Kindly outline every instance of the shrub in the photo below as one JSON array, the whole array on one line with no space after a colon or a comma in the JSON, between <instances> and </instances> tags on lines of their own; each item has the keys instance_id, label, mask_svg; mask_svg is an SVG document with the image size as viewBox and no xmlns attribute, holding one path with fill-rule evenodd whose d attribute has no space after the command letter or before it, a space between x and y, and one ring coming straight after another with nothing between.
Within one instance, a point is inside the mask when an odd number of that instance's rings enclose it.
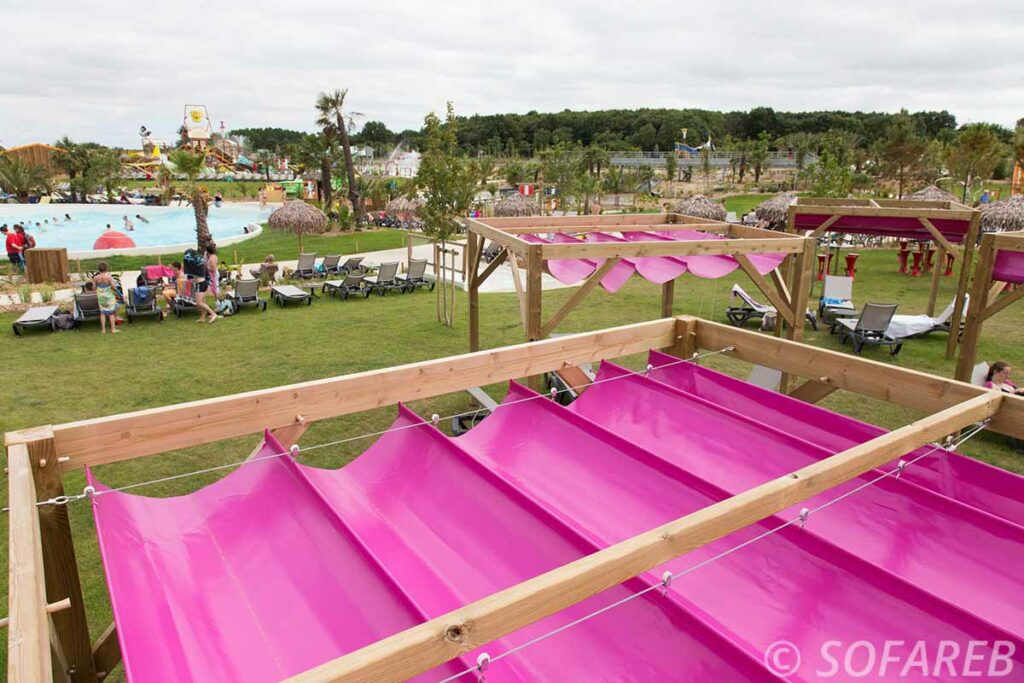
<instances>
[{"instance_id":1,"label":"shrub","mask_svg":"<svg viewBox=\"0 0 1024 683\"><path fill-rule=\"evenodd\" d=\"M39 291L41 297L42 303L46 304L52 301L54 297L54 288L51 286L43 286Z\"/></svg>"}]
</instances>

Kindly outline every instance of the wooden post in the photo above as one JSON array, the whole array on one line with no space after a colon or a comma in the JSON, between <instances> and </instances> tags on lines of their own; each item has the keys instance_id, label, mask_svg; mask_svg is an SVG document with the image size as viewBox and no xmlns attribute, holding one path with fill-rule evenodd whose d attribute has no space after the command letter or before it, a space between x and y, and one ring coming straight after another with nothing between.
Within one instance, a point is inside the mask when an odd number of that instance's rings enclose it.
<instances>
[{"instance_id":1,"label":"wooden post","mask_svg":"<svg viewBox=\"0 0 1024 683\"><path fill-rule=\"evenodd\" d=\"M39 522L36 506L37 496L34 485L28 447L24 444L13 444L8 447L9 518L8 649L8 681L52 681L53 675L50 654L50 639Z\"/></svg>"},{"instance_id":2,"label":"wooden post","mask_svg":"<svg viewBox=\"0 0 1024 683\"><path fill-rule=\"evenodd\" d=\"M410 263L413 257L413 234L411 231L406 233L406 241L407 261L407 265Z\"/></svg>"},{"instance_id":3,"label":"wooden post","mask_svg":"<svg viewBox=\"0 0 1024 683\"><path fill-rule=\"evenodd\" d=\"M795 292L792 285L792 280L795 269L794 263L796 259L796 254L787 254L781 268L783 282L785 282L793 293L790 298L795 301ZM795 221L796 211L797 207L792 205L787 208L787 219L786 232L790 234L796 234ZM776 318L774 330L774 335L781 338L784 325L783 317L780 313Z\"/></svg>"},{"instance_id":4,"label":"wooden post","mask_svg":"<svg viewBox=\"0 0 1024 683\"><path fill-rule=\"evenodd\" d=\"M696 327L697 319L692 316L681 316L676 319L675 336L674 342L671 346L664 348L665 352L680 358L691 358L697 350L696 337Z\"/></svg>"},{"instance_id":5,"label":"wooden post","mask_svg":"<svg viewBox=\"0 0 1024 683\"><path fill-rule=\"evenodd\" d=\"M477 271L482 250L479 236L471 230L468 233L467 247L470 252L469 264L471 264L468 270L467 279L469 318L469 348L471 352L478 351L480 347L479 336L479 302L478 275Z\"/></svg>"},{"instance_id":6,"label":"wooden post","mask_svg":"<svg viewBox=\"0 0 1024 683\"><path fill-rule=\"evenodd\" d=\"M672 317L674 305L674 289L675 279L665 282L662 286L661 315L663 317Z\"/></svg>"},{"instance_id":7,"label":"wooden post","mask_svg":"<svg viewBox=\"0 0 1024 683\"><path fill-rule=\"evenodd\" d=\"M983 325L985 311L988 306L988 296L991 283L996 252L995 245L995 235L990 233L982 236L977 267L967 313L965 326L956 367L955 378L961 381L970 381L977 354L977 347ZM958 336L959 325L953 324L951 319L950 338Z\"/></svg>"},{"instance_id":8,"label":"wooden post","mask_svg":"<svg viewBox=\"0 0 1024 683\"><path fill-rule=\"evenodd\" d=\"M963 245L960 275L958 281L958 285L953 314L950 320L950 326L951 332L948 338L946 352L946 359L952 359L955 353L958 341L958 330L963 317L965 298L968 290L971 277L971 268L973 255L976 248L981 216L980 211L974 211ZM972 308L978 305L971 301Z\"/></svg>"},{"instance_id":9,"label":"wooden post","mask_svg":"<svg viewBox=\"0 0 1024 683\"><path fill-rule=\"evenodd\" d=\"M927 316L934 316L935 312L941 273L944 267L946 251L945 246L939 245L936 254L936 262L933 268L930 286L929 297L926 312Z\"/></svg>"},{"instance_id":10,"label":"wooden post","mask_svg":"<svg viewBox=\"0 0 1024 683\"><path fill-rule=\"evenodd\" d=\"M912 450L996 413L1004 397L993 390L839 453L589 555L290 678L293 683L344 681L351 683L406 680L523 627L562 610L673 559L839 485Z\"/></svg>"},{"instance_id":11,"label":"wooden post","mask_svg":"<svg viewBox=\"0 0 1024 683\"><path fill-rule=\"evenodd\" d=\"M794 256L796 260L791 288L793 323L789 336L792 341L802 341L805 324L806 310L811 288L816 250L814 240L808 239L804 251Z\"/></svg>"},{"instance_id":12,"label":"wooden post","mask_svg":"<svg viewBox=\"0 0 1024 683\"><path fill-rule=\"evenodd\" d=\"M68 598L71 602L70 608L52 615L57 638L69 668L68 673L72 681L95 682L96 676L92 658L91 640L85 610L67 505L43 505L38 508L40 535L43 549L47 602L55 603ZM39 430L37 439L27 442L34 482L38 500L47 500L65 494L52 429L48 427Z\"/></svg>"},{"instance_id":13,"label":"wooden post","mask_svg":"<svg viewBox=\"0 0 1024 683\"><path fill-rule=\"evenodd\" d=\"M541 339L542 323L542 282L543 266L541 245L530 245L527 251L526 260L526 283L525 287L526 307L526 325L527 339L532 342Z\"/></svg>"}]
</instances>

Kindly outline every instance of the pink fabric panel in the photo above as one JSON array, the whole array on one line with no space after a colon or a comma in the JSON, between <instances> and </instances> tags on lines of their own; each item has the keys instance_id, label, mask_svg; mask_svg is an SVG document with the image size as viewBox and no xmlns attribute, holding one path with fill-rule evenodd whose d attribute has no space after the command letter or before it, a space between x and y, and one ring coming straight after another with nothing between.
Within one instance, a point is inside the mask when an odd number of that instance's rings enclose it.
<instances>
[{"instance_id":1,"label":"pink fabric panel","mask_svg":"<svg viewBox=\"0 0 1024 683\"><path fill-rule=\"evenodd\" d=\"M597 267L593 261L577 259L548 259L546 263L549 273L560 282L569 286L577 284L591 275ZM552 242L533 235L524 234L520 235L525 241L536 244L547 244Z\"/></svg>"},{"instance_id":2,"label":"pink fabric panel","mask_svg":"<svg viewBox=\"0 0 1024 683\"><path fill-rule=\"evenodd\" d=\"M1016 284L1024 284L1024 252L1019 252L999 250L996 255L993 273L993 279L1004 282Z\"/></svg>"},{"instance_id":3,"label":"pink fabric panel","mask_svg":"<svg viewBox=\"0 0 1024 683\"><path fill-rule=\"evenodd\" d=\"M886 236L907 239L933 241L933 235L914 217L872 216L843 216L828 228L829 232ZM963 243L970 221L933 218L931 221L938 231L953 243ZM800 213L796 215L795 227L800 232L814 230L831 217L823 214Z\"/></svg>"},{"instance_id":4,"label":"pink fabric panel","mask_svg":"<svg viewBox=\"0 0 1024 683\"><path fill-rule=\"evenodd\" d=\"M639 257L631 260L638 274L654 284L661 284L670 281L686 273L687 269L685 261L674 257ZM588 236L595 241L611 242L658 241L653 237L642 238L649 233L623 233L623 237L619 237L605 233L592 233ZM642 239L637 239L638 234Z\"/></svg>"},{"instance_id":5,"label":"pink fabric panel","mask_svg":"<svg viewBox=\"0 0 1024 683\"><path fill-rule=\"evenodd\" d=\"M633 264L623 259L613 267L601 280L600 285L607 291L613 293L617 291L625 284L635 271ZM554 243L569 244L578 244L584 241L563 233L554 233L553 238ZM595 270L601 267L606 259L580 259L588 264L593 264Z\"/></svg>"}]
</instances>

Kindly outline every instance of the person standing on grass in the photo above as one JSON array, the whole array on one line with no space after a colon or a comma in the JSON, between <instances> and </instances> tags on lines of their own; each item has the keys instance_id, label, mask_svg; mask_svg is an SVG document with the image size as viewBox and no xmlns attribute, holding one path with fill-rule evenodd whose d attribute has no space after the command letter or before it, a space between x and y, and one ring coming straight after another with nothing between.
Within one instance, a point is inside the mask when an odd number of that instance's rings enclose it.
<instances>
[{"instance_id":1,"label":"person standing on grass","mask_svg":"<svg viewBox=\"0 0 1024 683\"><path fill-rule=\"evenodd\" d=\"M200 310L200 317L197 322L204 322L212 323L219 317L214 310L206 302L207 294L212 294L214 306L217 306L219 286L219 274L218 270L219 262L216 252L216 246L212 243L207 246L205 251L206 279L199 285L195 303Z\"/></svg>"},{"instance_id":2,"label":"person standing on grass","mask_svg":"<svg viewBox=\"0 0 1024 683\"><path fill-rule=\"evenodd\" d=\"M91 279L96 291L98 304L100 311L101 333L106 333L106 326L109 322L112 334L118 333L116 326L117 300L114 288L116 284L109 270L108 262L102 261L97 265L98 273Z\"/></svg>"},{"instance_id":3,"label":"person standing on grass","mask_svg":"<svg viewBox=\"0 0 1024 683\"><path fill-rule=\"evenodd\" d=\"M20 245L20 239L15 231L11 230L5 225L0 226L0 233L5 237L5 245L8 258L11 264L24 272L24 263L22 255L23 249Z\"/></svg>"}]
</instances>

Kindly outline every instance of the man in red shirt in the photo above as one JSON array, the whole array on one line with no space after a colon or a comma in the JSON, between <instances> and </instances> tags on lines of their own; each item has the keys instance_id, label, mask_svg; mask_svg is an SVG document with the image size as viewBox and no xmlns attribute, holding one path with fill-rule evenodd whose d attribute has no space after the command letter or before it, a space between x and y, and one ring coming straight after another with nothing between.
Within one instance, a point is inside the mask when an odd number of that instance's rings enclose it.
<instances>
[{"instance_id":1,"label":"man in red shirt","mask_svg":"<svg viewBox=\"0 0 1024 683\"><path fill-rule=\"evenodd\" d=\"M8 230L7 226L2 226L0 232L5 236L5 246L9 261L23 271L24 269L24 261L23 252L25 247L26 241L23 233Z\"/></svg>"}]
</instances>

